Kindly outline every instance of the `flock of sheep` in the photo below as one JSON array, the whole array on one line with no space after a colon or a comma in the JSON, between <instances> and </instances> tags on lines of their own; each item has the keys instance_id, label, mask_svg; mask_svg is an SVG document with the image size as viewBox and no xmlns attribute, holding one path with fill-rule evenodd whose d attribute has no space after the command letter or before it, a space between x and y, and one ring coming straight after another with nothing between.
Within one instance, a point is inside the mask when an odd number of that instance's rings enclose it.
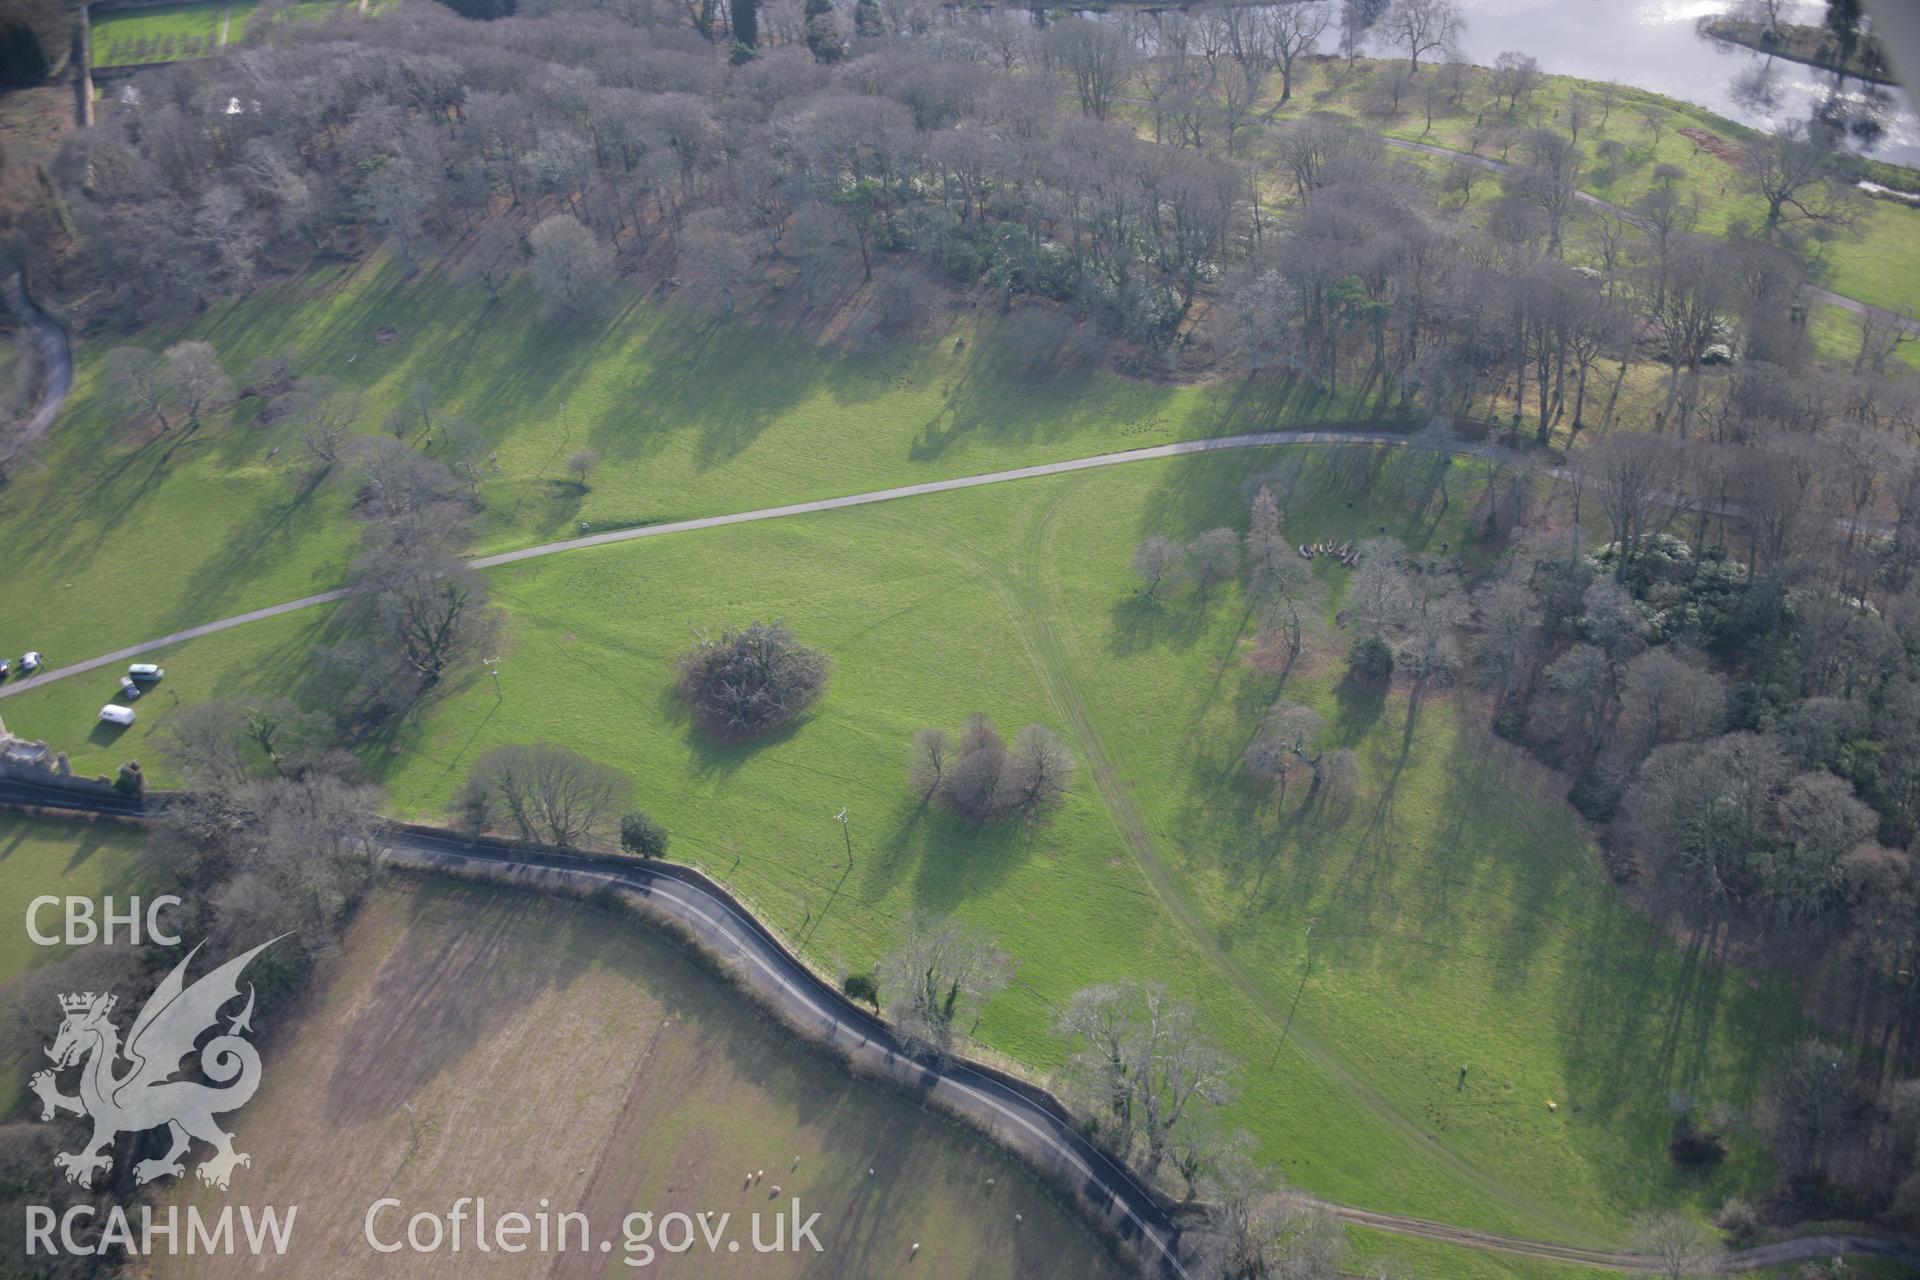
<instances>
[{"instance_id":1,"label":"flock of sheep","mask_svg":"<svg viewBox=\"0 0 1920 1280\"><path fill-rule=\"evenodd\" d=\"M1358 561L1359 550L1350 542L1337 544L1329 541L1311 545L1301 544L1297 548L1301 556L1309 561L1321 556L1328 556L1336 558L1344 565L1350 567Z\"/></svg>"}]
</instances>

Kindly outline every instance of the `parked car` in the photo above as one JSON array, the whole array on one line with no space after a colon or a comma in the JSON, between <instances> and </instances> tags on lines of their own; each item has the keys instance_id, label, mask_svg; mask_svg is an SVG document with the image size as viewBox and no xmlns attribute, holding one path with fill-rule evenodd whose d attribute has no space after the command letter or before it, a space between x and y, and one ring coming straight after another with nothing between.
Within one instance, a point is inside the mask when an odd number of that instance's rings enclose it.
<instances>
[{"instance_id":1,"label":"parked car","mask_svg":"<svg viewBox=\"0 0 1920 1280\"><path fill-rule=\"evenodd\" d=\"M0 680L5 680L11 672L11 664L10 660L0 659Z\"/></svg>"},{"instance_id":2,"label":"parked car","mask_svg":"<svg viewBox=\"0 0 1920 1280\"><path fill-rule=\"evenodd\" d=\"M109 704L101 709L99 719L103 722L123 727L132 725L136 719L134 709L116 704Z\"/></svg>"},{"instance_id":3,"label":"parked car","mask_svg":"<svg viewBox=\"0 0 1920 1280\"><path fill-rule=\"evenodd\" d=\"M21 657L19 665L23 674L32 672L38 669L42 662L42 655L37 651L28 651Z\"/></svg>"},{"instance_id":4,"label":"parked car","mask_svg":"<svg viewBox=\"0 0 1920 1280\"><path fill-rule=\"evenodd\" d=\"M148 681L158 681L166 675L164 669L154 664L142 663L130 664L128 671L128 676L135 680Z\"/></svg>"},{"instance_id":5,"label":"parked car","mask_svg":"<svg viewBox=\"0 0 1920 1280\"><path fill-rule=\"evenodd\" d=\"M143 693L142 687L131 677L122 677L120 681L121 696L130 701L137 700Z\"/></svg>"}]
</instances>

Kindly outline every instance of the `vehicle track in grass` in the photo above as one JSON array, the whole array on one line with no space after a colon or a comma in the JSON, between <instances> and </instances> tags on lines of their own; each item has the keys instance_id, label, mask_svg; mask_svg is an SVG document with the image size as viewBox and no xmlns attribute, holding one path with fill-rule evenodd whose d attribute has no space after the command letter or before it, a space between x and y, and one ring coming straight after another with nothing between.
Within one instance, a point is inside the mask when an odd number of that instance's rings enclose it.
<instances>
[{"instance_id":1,"label":"vehicle track in grass","mask_svg":"<svg viewBox=\"0 0 1920 1280\"><path fill-rule=\"evenodd\" d=\"M1158 850L1173 843L1138 804L1126 779L1123 757L1100 733L1092 710L1073 677L1065 646L1050 621L1058 610L1056 585L1047 572L1047 554L1060 508L1077 484L1058 495L1031 521L1017 563L1010 566L944 543L941 548L982 574L999 593L1051 702L1085 753L1093 781L1132 860L1176 924L1241 998L1316 1070L1369 1110L1413 1152L1480 1196L1573 1241L1598 1241L1593 1232L1541 1197L1441 1143L1401 1105L1375 1087L1345 1053L1295 1019L1290 1025L1281 1001L1219 943L1217 931L1184 892ZM1124 463L1226 450L1324 445L1400 445L1404 434L1376 429L1328 428L1201 439L769 508L569 539L474 560L471 566L483 569L559 553L651 537L886 502L899 498L1046 476L1069 475ZM1357 1224L1459 1244L1624 1270L1640 1265L1641 1258L1586 1245L1537 1241L1367 1210L1341 1208L1342 1217ZM193 638L344 598L345 590L334 590L219 620L1 687L0 698ZM1804 1252L1752 1264L1756 1267L1832 1252L1835 1239L1872 1241L1872 1237L1820 1238ZM1461 445L1455 452L1468 455L1494 452L1490 446Z\"/></svg>"},{"instance_id":2,"label":"vehicle track in grass","mask_svg":"<svg viewBox=\"0 0 1920 1280\"><path fill-rule=\"evenodd\" d=\"M1119 753L1099 730L1090 706L1073 677L1066 650L1050 619L1057 613L1057 590L1047 571L1049 545L1060 508L1071 491L1059 495L1032 521L1015 575L1005 592L1016 626L1057 710L1066 719L1086 756L1090 774L1133 861L1175 923L1214 968L1296 1054L1376 1116L1412 1150L1493 1203L1506 1206L1572 1241L1595 1240L1592 1232L1530 1190L1496 1174L1439 1142L1404 1107L1374 1087L1345 1055L1296 1018L1290 1022L1280 1001L1218 941L1217 930L1186 894L1158 850L1171 841L1136 801Z\"/></svg>"}]
</instances>

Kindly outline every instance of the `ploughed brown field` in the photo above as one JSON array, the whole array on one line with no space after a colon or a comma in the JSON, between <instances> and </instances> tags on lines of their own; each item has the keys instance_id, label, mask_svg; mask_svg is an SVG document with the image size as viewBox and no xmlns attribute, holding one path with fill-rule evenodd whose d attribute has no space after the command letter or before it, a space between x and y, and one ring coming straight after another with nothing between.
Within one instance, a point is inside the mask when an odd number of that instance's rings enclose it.
<instances>
[{"instance_id":1,"label":"ploughed brown field","mask_svg":"<svg viewBox=\"0 0 1920 1280\"><path fill-rule=\"evenodd\" d=\"M777 1277L1120 1277L1128 1271L1048 1190L982 1138L847 1069L796 1039L646 926L570 904L471 886L411 883L385 888L364 906L308 1002L266 1038L262 1092L225 1121L252 1160L223 1195L182 1178L173 1201L216 1213L222 1205L299 1206L286 1260L265 1260L272 1275L327 1280L396 1276L596 1277L630 1275ZM427 1210L444 1220L457 1197L485 1195L490 1220L518 1210L534 1221L525 1241L536 1245L541 1198L547 1199L551 1236L564 1209L587 1214L593 1249L560 1253L476 1251L471 1220L461 1224L461 1251L377 1253L363 1236L367 1208L387 1196L402 1202L377 1220L382 1243L402 1241L408 1215ZM661 1233L667 1213L708 1214L707 1228L725 1234L713 1252L695 1223L691 1251L669 1255L654 1234L651 1266L626 1266L623 1218L650 1209ZM791 1223L796 1198L823 1251L756 1253L750 1216L759 1211L763 1241L771 1241L776 1211ZM264 1274L260 1258L159 1259L154 1277L220 1277Z\"/></svg>"}]
</instances>

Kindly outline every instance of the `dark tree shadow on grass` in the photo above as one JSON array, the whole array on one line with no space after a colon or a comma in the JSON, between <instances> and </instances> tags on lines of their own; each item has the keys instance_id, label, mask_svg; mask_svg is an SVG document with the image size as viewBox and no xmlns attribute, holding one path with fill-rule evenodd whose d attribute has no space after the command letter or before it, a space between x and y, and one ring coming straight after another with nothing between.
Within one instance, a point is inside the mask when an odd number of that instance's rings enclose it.
<instances>
[{"instance_id":1,"label":"dark tree shadow on grass","mask_svg":"<svg viewBox=\"0 0 1920 1280\"><path fill-rule=\"evenodd\" d=\"M292 484L290 492L261 512L259 518L226 539L216 552L194 568L155 628L164 632L188 627L225 611L222 602L232 598L233 593L301 553L311 536L327 528L314 500L324 486L326 475L310 469ZM347 565L343 561L327 576L334 581L344 579Z\"/></svg>"},{"instance_id":2,"label":"dark tree shadow on grass","mask_svg":"<svg viewBox=\"0 0 1920 1280\"><path fill-rule=\"evenodd\" d=\"M540 507L532 522L533 527L543 534L575 531L579 523L579 514L589 488L574 481L549 479L545 482Z\"/></svg>"},{"instance_id":3,"label":"dark tree shadow on grass","mask_svg":"<svg viewBox=\"0 0 1920 1280\"><path fill-rule=\"evenodd\" d=\"M968 900L991 895L1020 864L1033 855L1051 813L1046 812L975 824L932 805L920 806L904 799L863 879L863 896L876 901L910 872L914 875L914 905L941 914L951 913Z\"/></svg>"},{"instance_id":4,"label":"dark tree shadow on grass","mask_svg":"<svg viewBox=\"0 0 1920 1280\"><path fill-rule=\"evenodd\" d=\"M1205 631L1207 620L1205 603L1197 592L1167 598L1135 592L1118 601L1110 611L1111 626L1108 650L1116 656L1124 657L1140 651L1164 647L1180 653L1190 649Z\"/></svg>"},{"instance_id":5,"label":"dark tree shadow on grass","mask_svg":"<svg viewBox=\"0 0 1920 1280\"><path fill-rule=\"evenodd\" d=\"M787 742L802 730L812 718L809 713L803 713L779 726L751 737L738 739L720 739L702 728L685 709L682 701L681 719L685 725L683 739L701 777L717 775L723 778L730 777L762 750ZM681 702L676 693L674 701Z\"/></svg>"},{"instance_id":6,"label":"dark tree shadow on grass","mask_svg":"<svg viewBox=\"0 0 1920 1280\"><path fill-rule=\"evenodd\" d=\"M1385 682L1367 678L1348 671L1335 687L1337 710L1332 727L1342 747L1353 747L1366 737L1384 710L1387 688Z\"/></svg>"}]
</instances>

